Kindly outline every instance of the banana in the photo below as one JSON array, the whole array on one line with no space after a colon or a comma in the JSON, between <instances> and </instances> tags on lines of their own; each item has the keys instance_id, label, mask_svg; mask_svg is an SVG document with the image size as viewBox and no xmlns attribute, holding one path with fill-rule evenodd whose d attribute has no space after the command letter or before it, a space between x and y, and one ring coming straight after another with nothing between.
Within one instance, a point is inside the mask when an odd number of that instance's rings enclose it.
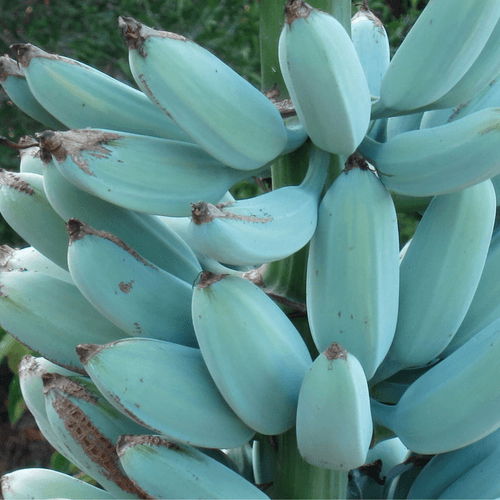
<instances>
[{"instance_id":1,"label":"banana","mask_svg":"<svg viewBox=\"0 0 500 500\"><path fill-rule=\"evenodd\" d=\"M365 463L373 432L368 387L364 370L357 359L336 343L332 343L326 350L317 357L304 378L300 392L297 411L297 422L296 427L298 450L305 461L319 467L337 470L349 470L357 468Z\"/></svg>"},{"instance_id":2,"label":"banana","mask_svg":"<svg viewBox=\"0 0 500 500\"><path fill-rule=\"evenodd\" d=\"M79 61L58 55L50 54L31 44L19 44L11 46L17 54L18 63L22 66L29 87L36 100L51 114L67 127L48 126L56 130L77 129L91 127L115 130L176 140L192 142L190 138L166 115L156 108L143 93L98 70Z\"/></svg>"},{"instance_id":3,"label":"banana","mask_svg":"<svg viewBox=\"0 0 500 500\"><path fill-rule=\"evenodd\" d=\"M451 341L441 354L444 358L449 355L487 326L500 318L500 306L497 298L500 291L500 285L498 278L500 271L500 233L496 232L491 240L482 275L469 308L455 335Z\"/></svg>"},{"instance_id":4,"label":"banana","mask_svg":"<svg viewBox=\"0 0 500 500\"><path fill-rule=\"evenodd\" d=\"M498 451L500 444L500 430L497 430L477 442L456 450L437 455L431 459L421 472L413 484L408 495L408 499L439 499L446 489L461 480L462 476L467 477L467 484L461 484L466 489L474 483L468 473L474 471L474 476L481 476L476 468L492 455L496 456L498 464ZM488 478L481 478L486 484L492 481L499 473L495 473ZM468 498L488 498L479 494L480 489L476 489L477 493ZM465 498L457 493L456 498Z\"/></svg>"},{"instance_id":5,"label":"banana","mask_svg":"<svg viewBox=\"0 0 500 500\"><path fill-rule=\"evenodd\" d=\"M83 372L82 367L74 348L81 342L94 343L106 343L126 337L125 333L101 315L83 296L74 284L43 272L16 270L9 271L5 270L0 273L0 325L19 341L54 363L75 371Z\"/></svg>"},{"instance_id":6,"label":"banana","mask_svg":"<svg viewBox=\"0 0 500 500\"><path fill-rule=\"evenodd\" d=\"M63 130L67 128L49 113L35 98L32 93L27 82L23 69L13 60L8 55L0 56L0 83L9 98L18 108L31 117L49 127L59 130Z\"/></svg>"},{"instance_id":7,"label":"banana","mask_svg":"<svg viewBox=\"0 0 500 500\"><path fill-rule=\"evenodd\" d=\"M64 448L61 442L60 437L53 429L48 419L45 407L45 399L43 391L42 375L49 372L56 373L67 376L73 375L74 373L53 363L42 357L34 357L30 355L26 355L21 360L18 367L19 382L21 393L28 409L33 416L38 427L48 441L54 448L58 450L69 460L76 465L77 459Z\"/></svg>"},{"instance_id":8,"label":"banana","mask_svg":"<svg viewBox=\"0 0 500 500\"><path fill-rule=\"evenodd\" d=\"M421 123L423 118L425 114L424 112L420 112L411 114L393 117L389 117L387 120L386 139L385 143L386 142L396 136L402 133L407 132L421 128Z\"/></svg>"},{"instance_id":9,"label":"banana","mask_svg":"<svg viewBox=\"0 0 500 500\"><path fill-rule=\"evenodd\" d=\"M208 448L233 448L247 443L255 432L245 425L228 406L217 389L206 367L201 354L197 349L154 339L136 338L119 341L102 346L88 344L77 346L77 352L87 372L103 395L119 410L137 422L177 442Z\"/></svg>"},{"instance_id":10,"label":"banana","mask_svg":"<svg viewBox=\"0 0 500 500\"><path fill-rule=\"evenodd\" d=\"M12 228L16 232L32 246L60 267L67 270L66 252L68 239L64 222L52 208L45 195L43 187L43 177L37 174L27 173L15 173L0 169L0 211L5 220Z\"/></svg>"},{"instance_id":11,"label":"banana","mask_svg":"<svg viewBox=\"0 0 500 500\"><path fill-rule=\"evenodd\" d=\"M202 202L193 204L192 220L187 230L187 242L199 252L211 258L228 265L257 265L283 259L304 247L312 237L316 227L319 199L326 179L330 158L330 154L314 147L311 153L308 173L299 186L287 186L250 199L220 204L216 206Z\"/></svg>"},{"instance_id":12,"label":"banana","mask_svg":"<svg viewBox=\"0 0 500 500\"><path fill-rule=\"evenodd\" d=\"M117 498L104 490L68 475L54 470L33 467L17 470L4 475L1 480L2 495L5 500L23 500L30 499L45 500L57 498L70 498L74 500L80 499L85 500L111 500Z\"/></svg>"},{"instance_id":13,"label":"banana","mask_svg":"<svg viewBox=\"0 0 500 500\"><path fill-rule=\"evenodd\" d=\"M253 473L255 484L260 485L268 485L274 481L276 471L277 453L277 448L278 446L275 437L271 436L264 437L262 435L260 439L254 439L252 446L252 459Z\"/></svg>"},{"instance_id":14,"label":"banana","mask_svg":"<svg viewBox=\"0 0 500 500\"><path fill-rule=\"evenodd\" d=\"M132 480L137 484L148 494L148 498L204 498L262 499L270 498L254 485L230 469L190 446L171 442L161 436L153 435L134 436L122 435L118 442L117 449L119 457L124 469Z\"/></svg>"},{"instance_id":15,"label":"banana","mask_svg":"<svg viewBox=\"0 0 500 500\"><path fill-rule=\"evenodd\" d=\"M491 108L478 111L461 119L438 127L402 133L382 144L366 137L358 150L371 163L376 166L382 181L388 189L397 193L413 196L431 196L448 193L474 185L500 173L500 164L498 157L500 150L500 142L497 135L500 130L500 108ZM479 163L476 158L482 159Z\"/></svg>"},{"instance_id":16,"label":"banana","mask_svg":"<svg viewBox=\"0 0 500 500\"><path fill-rule=\"evenodd\" d=\"M192 285L159 268L144 258L114 235L104 231L97 230L76 219L70 219L67 224L69 236L68 263L70 273L77 287L85 297L98 311L130 336L155 338L192 347L197 347L191 316Z\"/></svg>"},{"instance_id":17,"label":"banana","mask_svg":"<svg viewBox=\"0 0 500 500\"><path fill-rule=\"evenodd\" d=\"M464 0L457 10L455 0L443 0L429 2L396 52L384 76L381 86L380 99L374 103L372 110L372 119L414 112L432 104L442 98L461 81L482 52L500 17L500 4L494 0L485 0L479 3L474 0ZM459 100L451 105L458 105L463 101Z\"/></svg>"},{"instance_id":18,"label":"banana","mask_svg":"<svg viewBox=\"0 0 500 500\"><path fill-rule=\"evenodd\" d=\"M252 85L214 55L194 42L174 33L154 30L129 17L119 17L119 25L129 49L129 63L134 79L143 92L196 142L206 151L224 164L237 169L254 170L267 164L281 154L287 142L287 134L280 114L273 103Z\"/></svg>"},{"instance_id":19,"label":"banana","mask_svg":"<svg viewBox=\"0 0 500 500\"><path fill-rule=\"evenodd\" d=\"M16 249L10 248L7 244L0 246L0 271L12 271L14 270L40 272L69 283L74 283L69 272L58 266L51 261L33 247L27 247L20 249Z\"/></svg>"},{"instance_id":20,"label":"banana","mask_svg":"<svg viewBox=\"0 0 500 500\"><path fill-rule=\"evenodd\" d=\"M396 326L399 288L399 240L395 208L389 193L374 173L358 158L353 157L351 162L330 187L320 205L317 229L311 241L307 266L306 297L309 323L314 342L319 352L323 352L333 342L337 342L358 359L365 371L367 379L371 378L390 347Z\"/></svg>"},{"instance_id":21,"label":"banana","mask_svg":"<svg viewBox=\"0 0 500 500\"><path fill-rule=\"evenodd\" d=\"M99 392L88 378L79 376L68 377L55 373L47 373L42 376L46 413L51 426L58 435L65 449L75 456L81 469L96 480L111 494L120 498L149 498L124 472L117 455L116 446L119 436L123 434L141 435L149 431L115 409Z\"/></svg>"},{"instance_id":22,"label":"banana","mask_svg":"<svg viewBox=\"0 0 500 500\"><path fill-rule=\"evenodd\" d=\"M379 381L402 369L424 365L438 356L452 340L468 310L481 277L491 239L496 211L496 198L492 184L489 180L463 190L434 197L419 224L400 266L400 287L398 317L395 335L387 356L374 378Z\"/></svg>"},{"instance_id":23,"label":"banana","mask_svg":"<svg viewBox=\"0 0 500 500\"><path fill-rule=\"evenodd\" d=\"M390 63L390 47L388 35L383 24L379 18L369 9L367 1L364 0L358 11L351 19L351 34L352 42L364 71L371 95L378 98L380 95L380 88L383 77Z\"/></svg>"},{"instance_id":24,"label":"banana","mask_svg":"<svg viewBox=\"0 0 500 500\"><path fill-rule=\"evenodd\" d=\"M500 353L500 329L498 323L493 323L445 359L430 369L410 385L396 405L390 406L382 404L372 399L372 414L375 423L393 431L409 449L417 453L430 455L451 451L473 443L500 428L500 387L497 383L500 372L498 360Z\"/></svg>"},{"instance_id":25,"label":"banana","mask_svg":"<svg viewBox=\"0 0 500 500\"><path fill-rule=\"evenodd\" d=\"M191 212L190 203L203 199L210 203L218 203L232 185L257 173L237 170L223 165L205 152L195 144L120 132L96 129L84 129L65 132L46 131L36 135L42 150L42 158L46 164L52 162L66 179L77 187L110 203L135 211L170 216L188 216Z\"/></svg>"},{"instance_id":26,"label":"banana","mask_svg":"<svg viewBox=\"0 0 500 500\"><path fill-rule=\"evenodd\" d=\"M132 211L116 206L79 189L64 178L60 172L49 162L43 173L44 177L43 182L45 192L48 200L56 212L66 221L72 218L77 218L98 229L112 233L122 240L145 258L151 261L164 270L190 283L194 281L201 270L199 262L191 249L176 233L155 216Z\"/></svg>"},{"instance_id":27,"label":"banana","mask_svg":"<svg viewBox=\"0 0 500 500\"><path fill-rule=\"evenodd\" d=\"M232 275L220 275L204 272L193 292L192 314L196 336L206 365L215 383L228 404L247 425L261 434L273 435L282 433L294 426L300 386L303 378L312 361L305 343L293 324L279 307L257 286L248 280Z\"/></svg>"},{"instance_id":28,"label":"banana","mask_svg":"<svg viewBox=\"0 0 500 500\"><path fill-rule=\"evenodd\" d=\"M287 136L287 142L281 154L283 155L290 154L304 144L308 138L307 133L303 125L298 117L296 115L284 118L284 125L286 130Z\"/></svg>"},{"instance_id":29,"label":"banana","mask_svg":"<svg viewBox=\"0 0 500 500\"><path fill-rule=\"evenodd\" d=\"M227 456L231 459L236 471L244 478L251 482L255 482L254 474L253 469L253 460L252 456L253 450L252 444L249 442L240 447L229 449L223 450Z\"/></svg>"},{"instance_id":30,"label":"banana","mask_svg":"<svg viewBox=\"0 0 500 500\"><path fill-rule=\"evenodd\" d=\"M368 130L370 119L371 100L369 87L360 61L349 35L340 23L332 16L313 8L302 0L288 0L285 7L286 21L279 40L279 62L283 77L298 116L312 141L320 148L331 153L348 156L354 152Z\"/></svg>"}]
</instances>

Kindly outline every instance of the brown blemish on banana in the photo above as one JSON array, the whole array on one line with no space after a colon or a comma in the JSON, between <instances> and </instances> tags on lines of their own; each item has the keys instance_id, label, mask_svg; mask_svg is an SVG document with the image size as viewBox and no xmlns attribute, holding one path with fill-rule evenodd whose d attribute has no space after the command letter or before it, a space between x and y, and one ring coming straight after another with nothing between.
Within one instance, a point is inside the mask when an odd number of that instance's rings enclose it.
<instances>
[{"instance_id":1,"label":"brown blemish on banana","mask_svg":"<svg viewBox=\"0 0 500 500\"><path fill-rule=\"evenodd\" d=\"M51 54L44 51L36 46L29 43L24 44L11 44L10 49L16 54L17 62L23 67L29 66L31 59L36 58L42 57L48 59L67 59L55 54Z\"/></svg>"},{"instance_id":2,"label":"brown blemish on banana","mask_svg":"<svg viewBox=\"0 0 500 500\"><path fill-rule=\"evenodd\" d=\"M344 172L347 174L350 171L359 168L362 170L371 170L366 160L358 153L354 153L349 156L345 164Z\"/></svg>"},{"instance_id":3,"label":"brown blemish on banana","mask_svg":"<svg viewBox=\"0 0 500 500\"><path fill-rule=\"evenodd\" d=\"M97 397L86 389L83 385L72 379L57 373L43 373L41 377L43 384L43 391L45 395L52 389L57 390L67 395L90 403L96 405L98 401Z\"/></svg>"},{"instance_id":4,"label":"brown blemish on banana","mask_svg":"<svg viewBox=\"0 0 500 500\"><path fill-rule=\"evenodd\" d=\"M5 55L0 57L0 83L4 84L9 76L20 78L25 78L24 72L22 68L18 65L16 61L11 58L7 55Z\"/></svg>"},{"instance_id":5,"label":"brown blemish on banana","mask_svg":"<svg viewBox=\"0 0 500 500\"><path fill-rule=\"evenodd\" d=\"M58 132L49 130L35 134L41 149L41 157L43 162L47 163L53 158L60 163L65 162L69 156L74 163L85 173L95 177L95 175L89 168L87 161L83 159L82 153L84 152L98 159L109 158L112 152L103 145L123 137L118 134L110 132L106 132L96 129L80 129L78 130L71 130L64 132Z\"/></svg>"},{"instance_id":6,"label":"brown blemish on banana","mask_svg":"<svg viewBox=\"0 0 500 500\"><path fill-rule=\"evenodd\" d=\"M363 0L357 13L353 16L352 21L355 21L359 17L364 16L370 19L378 29L382 30L385 34L385 29L383 24L381 20L371 11L368 5L367 0Z\"/></svg>"},{"instance_id":7,"label":"brown blemish on banana","mask_svg":"<svg viewBox=\"0 0 500 500\"><path fill-rule=\"evenodd\" d=\"M221 209L223 209L230 206L233 202L230 202L222 204L218 204L215 206L211 204L203 202L191 203L192 211L192 221L197 225L211 222L217 218L228 218L247 222L264 223L274 220L272 217L266 217L246 216L235 214Z\"/></svg>"},{"instance_id":8,"label":"brown blemish on banana","mask_svg":"<svg viewBox=\"0 0 500 500\"><path fill-rule=\"evenodd\" d=\"M32 196L35 192L28 182L24 181L20 177L9 171L0 168L0 185L8 186L9 187L25 193Z\"/></svg>"},{"instance_id":9,"label":"brown blemish on banana","mask_svg":"<svg viewBox=\"0 0 500 500\"><path fill-rule=\"evenodd\" d=\"M148 500L153 499L129 478L124 473L121 469L119 460L114 443L104 435L98 429L81 409L66 398L55 396L52 401L52 406L63 422L66 429L71 436L82 448L84 452L98 467L103 476L113 482L125 492L138 496L138 498Z\"/></svg>"},{"instance_id":10,"label":"brown blemish on banana","mask_svg":"<svg viewBox=\"0 0 500 500\"><path fill-rule=\"evenodd\" d=\"M324 352L326 358L330 361L338 359L347 359L347 352L340 344L333 342Z\"/></svg>"},{"instance_id":11,"label":"brown blemish on banana","mask_svg":"<svg viewBox=\"0 0 500 500\"><path fill-rule=\"evenodd\" d=\"M202 271L204 272L200 273L199 280L197 284L198 289L199 288L207 288L219 281L223 279L228 274L217 274L207 271Z\"/></svg>"},{"instance_id":12,"label":"brown blemish on banana","mask_svg":"<svg viewBox=\"0 0 500 500\"><path fill-rule=\"evenodd\" d=\"M119 288L122 292L127 294L130 293L131 289L132 289L134 280L132 280L128 283L122 282L119 283Z\"/></svg>"},{"instance_id":13,"label":"brown blemish on banana","mask_svg":"<svg viewBox=\"0 0 500 500\"><path fill-rule=\"evenodd\" d=\"M144 445L153 446L161 446L170 449L181 450L181 447L177 444L169 441L159 436L155 435L121 435L118 439L116 448L119 457L123 456L129 447Z\"/></svg>"},{"instance_id":14,"label":"brown blemish on banana","mask_svg":"<svg viewBox=\"0 0 500 500\"><path fill-rule=\"evenodd\" d=\"M69 245L78 240L82 239L88 235L92 235L108 240L121 248L130 254L130 255L143 264L156 270L158 268L146 260L120 239L114 235L105 231L95 229L85 223L78 220L78 219L73 218L68 220L66 226L69 236Z\"/></svg>"},{"instance_id":15,"label":"brown blemish on banana","mask_svg":"<svg viewBox=\"0 0 500 500\"><path fill-rule=\"evenodd\" d=\"M290 25L296 20L300 18L307 18L313 9L313 8L303 0L287 0L284 10L286 15L285 22Z\"/></svg>"},{"instance_id":16,"label":"brown blemish on banana","mask_svg":"<svg viewBox=\"0 0 500 500\"><path fill-rule=\"evenodd\" d=\"M14 249L13 249L7 245L1 245L0 248L0 271L9 271L8 266L10 261L14 255Z\"/></svg>"}]
</instances>

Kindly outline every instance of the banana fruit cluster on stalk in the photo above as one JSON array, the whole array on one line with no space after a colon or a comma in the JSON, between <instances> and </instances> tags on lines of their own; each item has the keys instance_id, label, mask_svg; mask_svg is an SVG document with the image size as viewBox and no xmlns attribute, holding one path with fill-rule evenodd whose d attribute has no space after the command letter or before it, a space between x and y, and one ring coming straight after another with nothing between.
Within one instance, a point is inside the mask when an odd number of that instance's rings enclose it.
<instances>
[{"instance_id":1,"label":"banana fruit cluster on stalk","mask_svg":"<svg viewBox=\"0 0 500 500\"><path fill-rule=\"evenodd\" d=\"M1 484L4 499L267 498L274 495L273 484L309 479L283 476L287 459L276 448L276 437L292 431L304 471L343 471L349 483L341 498L500 498L500 234L495 223L500 167L500 3L495 0L431 0L391 60L387 31L364 2L351 21L351 35L334 17L299 0L288 0L276 53L296 117L281 116L280 106L208 51L181 35L153 29L128 16L118 19L138 90L80 62L28 44L12 46L17 60L0 57L0 81L10 100L42 124L39 131L14 143L2 138L1 142L20 151L20 172L0 171L0 213L29 244L26 249L0 248L0 325L38 355L24 357L18 371L23 397L45 437L59 452L98 483L98 487L58 472L33 467L4 474ZM307 173L297 185L280 187L250 199L235 200L229 191L237 182L268 174L285 156L293 167L295 157L307 158ZM294 280L304 290L302 303L265 285L272 262L281 262L308 247L308 260ZM424 213L412 239L400 250L398 212ZM333 159L345 166L332 183ZM308 334L294 318L307 315Z\"/></svg>"}]
</instances>

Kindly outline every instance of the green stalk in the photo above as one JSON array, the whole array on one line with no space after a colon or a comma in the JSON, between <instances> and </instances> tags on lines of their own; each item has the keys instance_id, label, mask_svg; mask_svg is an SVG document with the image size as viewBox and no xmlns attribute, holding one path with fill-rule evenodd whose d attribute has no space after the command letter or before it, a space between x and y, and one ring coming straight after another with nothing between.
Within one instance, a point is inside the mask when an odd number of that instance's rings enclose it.
<instances>
[{"instance_id":1,"label":"green stalk","mask_svg":"<svg viewBox=\"0 0 500 500\"><path fill-rule=\"evenodd\" d=\"M278 437L278 448L274 481L270 493L273 498L332 499L345 499L347 494L348 472L324 469L309 464L302 459L297 448L295 427ZM279 100L289 97L279 68L278 55L278 41L284 21L284 1L270 0L260 0L261 11L260 24L262 90L266 91L274 87L279 91ZM305 303L305 293L307 258L308 246L282 261L269 264L263 277L267 290L295 302ZM279 158L272 167L273 190L288 185L298 185L302 180L307 172L310 143L309 142L291 154ZM350 33L351 0L310 0L312 6L334 15ZM294 315L292 321L301 333L314 359L318 354L312 341L307 319L304 315ZM343 167L345 159L332 154L327 185L330 185ZM283 307L287 313L294 313L293 308Z\"/></svg>"}]
</instances>

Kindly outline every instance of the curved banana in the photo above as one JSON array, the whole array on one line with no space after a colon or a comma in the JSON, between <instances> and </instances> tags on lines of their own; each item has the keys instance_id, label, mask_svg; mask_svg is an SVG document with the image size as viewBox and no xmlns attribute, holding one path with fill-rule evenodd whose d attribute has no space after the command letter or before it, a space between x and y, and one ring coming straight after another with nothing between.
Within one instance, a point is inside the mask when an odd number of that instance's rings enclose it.
<instances>
[{"instance_id":1,"label":"curved banana","mask_svg":"<svg viewBox=\"0 0 500 500\"><path fill-rule=\"evenodd\" d=\"M204 271L193 293L192 314L196 336L207 367L221 393L230 406L247 425L262 434L273 435L283 433L294 425L300 387L303 378L312 361L302 337L282 310L263 291L250 281L231 275L215 275Z\"/></svg>"},{"instance_id":2,"label":"curved banana","mask_svg":"<svg viewBox=\"0 0 500 500\"><path fill-rule=\"evenodd\" d=\"M370 92L363 69L350 37L341 24L332 16L313 8L303 0L288 0L285 6L286 21L279 40L279 61L284 80L298 115L312 141L321 149L333 153L348 156L352 154L363 139L369 127L371 103Z\"/></svg>"},{"instance_id":3,"label":"curved banana","mask_svg":"<svg viewBox=\"0 0 500 500\"><path fill-rule=\"evenodd\" d=\"M119 341L102 346L86 344L78 346L77 351L86 370L98 388L111 404L134 420L175 441L207 448L231 448L243 445L253 437L254 432L241 421L225 402L210 376L199 350L192 348L155 339L136 338Z\"/></svg>"},{"instance_id":4,"label":"curved banana","mask_svg":"<svg viewBox=\"0 0 500 500\"><path fill-rule=\"evenodd\" d=\"M432 196L451 192L471 186L490 178L500 173L500 142L497 137L500 132L500 108L491 108L475 112L461 119L438 127L402 133L382 144L366 137L360 146L359 152L375 165L382 181L388 189L397 193L413 196ZM482 159L479 163L476 158Z\"/></svg>"},{"instance_id":5,"label":"curved banana","mask_svg":"<svg viewBox=\"0 0 500 500\"><path fill-rule=\"evenodd\" d=\"M39 272L73 284L73 281L69 272L58 266L52 261L46 257L33 247L26 247L21 249L17 249L10 248L7 244L0 246L0 270L2 272L15 270Z\"/></svg>"},{"instance_id":6,"label":"curved banana","mask_svg":"<svg viewBox=\"0 0 500 500\"><path fill-rule=\"evenodd\" d=\"M52 362L78 372L83 371L78 357L75 352L75 348L80 342L97 343L106 343L123 338L128 335L102 316L84 297L74 284L42 272L16 270L4 271L0 274L0 325L19 341Z\"/></svg>"},{"instance_id":7,"label":"curved banana","mask_svg":"<svg viewBox=\"0 0 500 500\"><path fill-rule=\"evenodd\" d=\"M106 201L131 210L159 215L186 216L191 214L190 203L203 199L211 203L218 203L230 187L256 173L226 167L206 153L195 144L128 133L96 129L83 129L64 132L47 131L36 135L42 150L42 158L46 164L52 162L66 179L77 187Z\"/></svg>"},{"instance_id":8,"label":"curved banana","mask_svg":"<svg viewBox=\"0 0 500 500\"><path fill-rule=\"evenodd\" d=\"M374 379L381 380L404 368L416 367L430 362L440 354L452 340L468 310L481 277L489 247L496 213L496 198L492 184L489 180L463 190L434 197L419 224L400 266L400 287L398 317L395 336L386 358L379 368Z\"/></svg>"},{"instance_id":9,"label":"curved banana","mask_svg":"<svg viewBox=\"0 0 500 500\"><path fill-rule=\"evenodd\" d=\"M190 446L171 442L161 436L153 435L134 436L124 435L119 439L117 447L118 454L124 469L132 480L137 484L148 494L148 498L209 498L262 499L269 498L260 489L230 469Z\"/></svg>"},{"instance_id":10,"label":"curved banana","mask_svg":"<svg viewBox=\"0 0 500 500\"><path fill-rule=\"evenodd\" d=\"M193 347L197 346L191 315L192 285L151 263L111 233L94 229L77 219L70 219L67 224L70 239L68 251L68 264L70 273L78 289L98 311L130 336L155 338Z\"/></svg>"},{"instance_id":11,"label":"curved banana","mask_svg":"<svg viewBox=\"0 0 500 500\"><path fill-rule=\"evenodd\" d=\"M164 270L190 283L194 281L201 270L200 264L193 252L177 233L165 225L158 217L128 210L110 203L79 189L68 181L64 177L50 162L44 170L43 186L48 200L56 212L66 221L72 218L80 219L97 229L106 231L115 235L145 258L149 260Z\"/></svg>"},{"instance_id":12,"label":"curved banana","mask_svg":"<svg viewBox=\"0 0 500 500\"><path fill-rule=\"evenodd\" d=\"M62 123L70 129L78 129L90 127L108 129L184 141L192 142L190 138L166 115L156 108L143 93L96 69L76 60L46 52L31 44L19 44L13 46L19 63L23 68L30 90L38 102ZM61 127L49 126L60 131Z\"/></svg>"},{"instance_id":13,"label":"curved banana","mask_svg":"<svg viewBox=\"0 0 500 500\"><path fill-rule=\"evenodd\" d=\"M349 470L357 468L365 463L373 432L367 381L363 368L357 359L336 343L332 343L325 351L318 356L306 374L301 388L298 402L296 427L298 450L305 461L319 467L337 470Z\"/></svg>"},{"instance_id":14,"label":"curved banana","mask_svg":"<svg viewBox=\"0 0 500 500\"><path fill-rule=\"evenodd\" d=\"M358 11L351 19L351 34L352 42L364 71L371 95L378 98L380 95L380 88L383 77L390 63L390 48L388 35L383 24L379 18L369 9L367 1L364 0Z\"/></svg>"},{"instance_id":15,"label":"curved banana","mask_svg":"<svg viewBox=\"0 0 500 500\"><path fill-rule=\"evenodd\" d=\"M316 228L319 199L327 174L330 158L329 154L317 148L312 149L308 172L300 186L287 186L250 199L213 205L202 202L193 204L192 220L187 230L187 242L200 253L227 265L257 265L282 259L299 250L309 242Z\"/></svg>"},{"instance_id":16,"label":"curved banana","mask_svg":"<svg viewBox=\"0 0 500 500\"><path fill-rule=\"evenodd\" d=\"M372 118L379 118L401 113L413 112L433 103L447 94L454 86L458 84L480 55L495 27L500 17L500 4L494 0L487 0L480 2L473 0L464 0L457 10L455 0L443 0L429 2L396 52L384 76L381 86L380 99L373 104ZM460 100L452 105L460 104Z\"/></svg>"},{"instance_id":17,"label":"curved banana","mask_svg":"<svg viewBox=\"0 0 500 500\"><path fill-rule=\"evenodd\" d=\"M66 450L77 458L79 467L103 486L111 494L120 498L144 498L144 492L124 472L117 455L116 446L119 436L123 434L141 435L148 430L116 410L99 392L88 378L79 376L64 376L57 373L47 373L42 376L46 412L49 422Z\"/></svg>"},{"instance_id":18,"label":"curved banana","mask_svg":"<svg viewBox=\"0 0 500 500\"><path fill-rule=\"evenodd\" d=\"M500 430L497 430L477 442L450 452L437 455L433 457L420 473L410 490L407 498L412 500L421 499L439 499L446 489L451 486L463 476L467 477L472 470L492 455L496 455L498 460L498 451L500 444ZM494 477L498 477L498 473L491 475L485 484L492 481ZM477 493L469 497L480 496L478 488ZM473 482L469 476L467 482ZM453 498L464 498L459 495ZM461 485L466 488L470 485ZM476 470L473 475L478 475ZM485 495L480 498L487 498ZM488 469L488 474L492 473Z\"/></svg>"},{"instance_id":19,"label":"curved banana","mask_svg":"<svg viewBox=\"0 0 500 500\"><path fill-rule=\"evenodd\" d=\"M367 379L371 378L389 349L396 327L399 287L399 240L396 213L390 194L377 177L364 163L360 162L345 169L329 188L320 205L317 229L310 244L307 268L306 297L309 324L314 342L319 352L323 352L333 342L337 342L356 357L364 368Z\"/></svg>"},{"instance_id":20,"label":"curved banana","mask_svg":"<svg viewBox=\"0 0 500 500\"><path fill-rule=\"evenodd\" d=\"M393 117L389 117L387 120L386 137L386 142L398 135L402 133L407 132L421 128L421 122L424 116L424 112L420 112L411 114Z\"/></svg>"},{"instance_id":21,"label":"curved banana","mask_svg":"<svg viewBox=\"0 0 500 500\"><path fill-rule=\"evenodd\" d=\"M28 409L32 414L39 429L50 444L73 463L77 464L78 460L64 448L59 436L52 427L48 419L45 407L45 400L43 389L42 376L48 372L61 374L67 376L73 375L74 373L53 363L42 357L34 357L30 355L26 355L21 360L18 367L19 382L21 393Z\"/></svg>"},{"instance_id":22,"label":"curved banana","mask_svg":"<svg viewBox=\"0 0 500 500\"><path fill-rule=\"evenodd\" d=\"M58 498L65 498L91 500L114 500L116 497L104 490L69 475L51 469L37 468L31 468L20 469L2 476L1 481L1 487L2 495L5 500L25 500L30 498L40 500L46 500Z\"/></svg>"},{"instance_id":23,"label":"curved banana","mask_svg":"<svg viewBox=\"0 0 500 500\"><path fill-rule=\"evenodd\" d=\"M0 83L11 101L20 109L25 113L36 120L51 128L62 130L67 129L64 125L50 114L35 98L28 85L23 69L13 60L8 55L0 56Z\"/></svg>"},{"instance_id":24,"label":"curved banana","mask_svg":"<svg viewBox=\"0 0 500 500\"><path fill-rule=\"evenodd\" d=\"M63 219L54 211L47 199L43 187L43 177L37 174L27 173L15 173L0 169L0 212L8 224L27 242L56 264L64 269L68 269L66 256L68 239Z\"/></svg>"},{"instance_id":25,"label":"curved banana","mask_svg":"<svg viewBox=\"0 0 500 500\"><path fill-rule=\"evenodd\" d=\"M498 360L500 353L500 324L496 322L483 330L448 357L427 371L408 388L396 405L392 406L385 405L372 400L372 414L374 422L393 431L409 449L417 453L430 455L451 451L473 443L500 428L500 387L497 382L500 375L500 367Z\"/></svg>"},{"instance_id":26,"label":"curved banana","mask_svg":"<svg viewBox=\"0 0 500 500\"><path fill-rule=\"evenodd\" d=\"M500 233L496 232L492 237L482 274L480 280L469 308L455 335L451 341L441 354L444 358L449 355L482 330L495 321L500 318L500 306L498 302L498 293L500 293L500 284L498 278L500 271Z\"/></svg>"},{"instance_id":27,"label":"curved banana","mask_svg":"<svg viewBox=\"0 0 500 500\"><path fill-rule=\"evenodd\" d=\"M287 136L280 113L269 99L246 80L210 52L193 42L177 34L152 29L129 17L119 17L119 25L129 49L129 62L132 73L138 85L145 94L207 152L224 164L237 169L254 170L267 164L281 154L287 142Z\"/></svg>"},{"instance_id":28,"label":"curved banana","mask_svg":"<svg viewBox=\"0 0 500 500\"><path fill-rule=\"evenodd\" d=\"M387 476L390 470L397 465L403 462L407 456L409 452L408 448L403 444L399 438L396 437L380 442L372 448L369 449L367 454L366 463L371 463L377 460L381 460L382 464L380 475L382 477Z\"/></svg>"}]
</instances>

